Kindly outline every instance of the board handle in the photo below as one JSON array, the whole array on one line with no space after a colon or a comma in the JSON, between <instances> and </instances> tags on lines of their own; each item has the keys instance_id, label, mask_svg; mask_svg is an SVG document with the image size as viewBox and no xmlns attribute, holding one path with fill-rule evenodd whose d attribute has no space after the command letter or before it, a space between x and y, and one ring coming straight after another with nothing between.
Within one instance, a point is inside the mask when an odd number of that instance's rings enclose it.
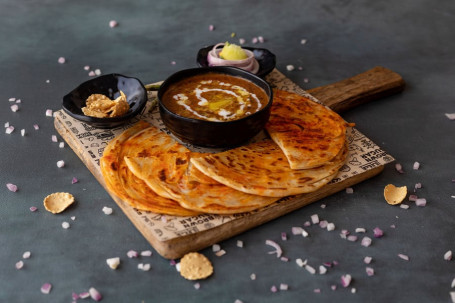
<instances>
[{"instance_id":1,"label":"board handle","mask_svg":"<svg viewBox=\"0 0 455 303\"><path fill-rule=\"evenodd\" d=\"M401 76L392 70L379 66L352 77L341 81L307 90L307 92L314 96L321 102L336 112L339 113L362 104L402 92L405 86L405 82Z\"/></svg>"}]
</instances>

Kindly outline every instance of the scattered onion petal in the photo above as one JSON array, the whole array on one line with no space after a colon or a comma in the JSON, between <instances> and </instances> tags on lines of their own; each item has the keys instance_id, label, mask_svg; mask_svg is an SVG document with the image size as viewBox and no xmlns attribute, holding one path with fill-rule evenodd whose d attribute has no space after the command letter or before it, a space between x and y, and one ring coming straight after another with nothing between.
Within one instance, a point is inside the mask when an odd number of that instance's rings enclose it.
<instances>
[{"instance_id":1,"label":"scattered onion petal","mask_svg":"<svg viewBox=\"0 0 455 303\"><path fill-rule=\"evenodd\" d=\"M118 22L114 20L111 20L109 23L109 27L112 28L117 27L118 26Z\"/></svg>"},{"instance_id":2,"label":"scattered onion petal","mask_svg":"<svg viewBox=\"0 0 455 303\"><path fill-rule=\"evenodd\" d=\"M446 117L451 120L455 120L455 113L445 113Z\"/></svg>"},{"instance_id":3,"label":"scattered onion petal","mask_svg":"<svg viewBox=\"0 0 455 303\"><path fill-rule=\"evenodd\" d=\"M216 252L215 255L219 257L220 257L226 254L226 251L222 249L221 250Z\"/></svg>"},{"instance_id":4,"label":"scattered onion petal","mask_svg":"<svg viewBox=\"0 0 455 303\"><path fill-rule=\"evenodd\" d=\"M73 177L72 180L71 184L72 183L73 184L78 183L78 179L75 177Z\"/></svg>"},{"instance_id":5,"label":"scattered onion petal","mask_svg":"<svg viewBox=\"0 0 455 303\"><path fill-rule=\"evenodd\" d=\"M278 259L279 258L280 258L282 254L282 250L280 246L275 242L272 240L267 239L265 242L265 244L273 247L274 249L275 247L275 251L272 251L268 253L270 254L276 254Z\"/></svg>"},{"instance_id":6,"label":"scattered onion petal","mask_svg":"<svg viewBox=\"0 0 455 303\"><path fill-rule=\"evenodd\" d=\"M127 253L128 258L137 258L139 256L138 252L133 250L129 250Z\"/></svg>"},{"instance_id":7,"label":"scattered onion petal","mask_svg":"<svg viewBox=\"0 0 455 303\"><path fill-rule=\"evenodd\" d=\"M302 234L303 228L299 227L292 227L291 231L293 235L297 235Z\"/></svg>"},{"instance_id":8,"label":"scattered onion petal","mask_svg":"<svg viewBox=\"0 0 455 303\"><path fill-rule=\"evenodd\" d=\"M105 206L102 208L103 213L106 215L111 215L113 213L113 209Z\"/></svg>"},{"instance_id":9,"label":"scattered onion petal","mask_svg":"<svg viewBox=\"0 0 455 303\"><path fill-rule=\"evenodd\" d=\"M289 287L288 284L281 283L279 289L283 291L287 291Z\"/></svg>"},{"instance_id":10,"label":"scattered onion petal","mask_svg":"<svg viewBox=\"0 0 455 303\"><path fill-rule=\"evenodd\" d=\"M357 241L358 237L354 235L350 235L345 238L349 241L353 242Z\"/></svg>"},{"instance_id":11,"label":"scattered onion petal","mask_svg":"<svg viewBox=\"0 0 455 303\"><path fill-rule=\"evenodd\" d=\"M270 288L271 292L276 293L278 290L276 286L274 285Z\"/></svg>"},{"instance_id":12,"label":"scattered onion petal","mask_svg":"<svg viewBox=\"0 0 455 303\"><path fill-rule=\"evenodd\" d=\"M400 163L397 163L396 165L395 163L395 167L396 171L400 173L400 174L404 173L402 166Z\"/></svg>"},{"instance_id":13,"label":"scattered onion petal","mask_svg":"<svg viewBox=\"0 0 455 303\"><path fill-rule=\"evenodd\" d=\"M427 201L426 200L425 198L418 198L415 202L416 206L422 207L426 206Z\"/></svg>"},{"instance_id":14,"label":"scattered onion petal","mask_svg":"<svg viewBox=\"0 0 455 303\"><path fill-rule=\"evenodd\" d=\"M366 272L368 276L373 276L374 274L374 269L370 267L366 267Z\"/></svg>"},{"instance_id":15,"label":"scattered onion petal","mask_svg":"<svg viewBox=\"0 0 455 303\"><path fill-rule=\"evenodd\" d=\"M46 116L48 117L52 117L53 115L53 111L51 109L47 109L46 112Z\"/></svg>"},{"instance_id":16,"label":"scattered onion petal","mask_svg":"<svg viewBox=\"0 0 455 303\"><path fill-rule=\"evenodd\" d=\"M23 261L19 261L15 264L15 268L18 270L22 269L24 265L24 262Z\"/></svg>"},{"instance_id":17,"label":"scattered onion petal","mask_svg":"<svg viewBox=\"0 0 455 303\"><path fill-rule=\"evenodd\" d=\"M8 126L5 131L6 134L11 134L14 130L15 128L12 126Z\"/></svg>"},{"instance_id":18,"label":"scattered onion petal","mask_svg":"<svg viewBox=\"0 0 455 303\"><path fill-rule=\"evenodd\" d=\"M447 251L444 255L444 260L449 261L451 260L453 255L451 250Z\"/></svg>"},{"instance_id":19,"label":"scattered onion petal","mask_svg":"<svg viewBox=\"0 0 455 303\"><path fill-rule=\"evenodd\" d=\"M370 264L372 260L372 257L366 256L364 259L364 263L366 264Z\"/></svg>"},{"instance_id":20,"label":"scattered onion petal","mask_svg":"<svg viewBox=\"0 0 455 303\"><path fill-rule=\"evenodd\" d=\"M361 243L361 245L365 247L369 247L371 245L372 241L372 239L368 237L364 236L366 237L362 238Z\"/></svg>"},{"instance_id":21,"label":"scattered onion petal","mask_svg":"<svg viewBox=\"0 0 455 303\"><path fill-rule=\"evenodd\" d=\"M377 227L373 229L374 237L377 238L381 238L384 234L382 230L378 227Z\"/></svg>"},{"instance_id":22,"label":"scattered onion petal","mask_svg":"<svg viewBox=\"0 0 455 303\"><path fill-rule=\"evenodd\" d=\"M321 274L326 274L327 270L327 268L325 266L321 265L319 267L319 274L323 275Z\"/></svg>"},{"instance_id":23,"label":"scattered onion petal","mask_svg":"<svg viewBox=\"0 0 455 303\"><path fill-rule=\"evenodd\" d=\"M79 298L84 299L88 298L89 296L90 298L90 293L88 292L83 292L79 294Z\"/></svg>"},{"instance_id":24,"label":"scattered onion petal","mask_svg":"<svg viewBox=\"0 0 455 303\"><path fill-rule=\"evenodd\" d=\"M22 257L24 258L22 259L29 259L31 256L31 252L30 251L26 251L27 252L24 252Z\"/></svg>"},{"instance_id":25,"label":"scattered onion petal","mask_svg":"<svg viewBox=\"0 0 455 303\"><path fill-rule=\"evenodd\" d=\"M93 288L93 287L89 289L89 293L92 299L96 301L97 301L97 302L102 300L102 296L99 291L95 289L96 288Z\"/></svg>"},{"instance_id":26,"label":"scattered onion petal","mask_svg":"<svg viewBox=\"0 0 455 303\"><path fill-rule=\"evenodd\" d=\"M67 61L66 60L64 57L59 57L58 59L58 63L63 64Z\"/></svg>"},{"instance_id":27,"label":"scattered onion petal","mask_svg":"<svg viewBox=\"0 0 455 303\"><path fill-rule=\"evenodd\" d=\"M139 254L142 256L148 257L152 256L152 251L150 250L147 250L143 251Z\"/></svg>"},{"instance_id":28,"label":"scattered onion petal","mask_svg":"<svg viewBox=\"0 0 455 303\"><path fill-rule=\"evenodd\" d=\"M341 285L346 288L347 287L349 286L352 280L352 279L351 275L347 274L346 275L342 275L341 278Z\"/></svg>"},{"instance_id":29,"label":"scattered onion petal","mask_svg":"<svg viewBox=\"0 0 455 303\"><path fill-rule=\"evenodd\" d=\"M420 163L416 161L415 163L414 161L413 168L414 170L418 170L420 167Z\"/></svg>"},{"instance_id":30,"label":"scattered onion petal","mask_svg":"<svg viewBox=\"0 0 455 303\"><path fill-rule=\"evenodd\" d=\"M307 265L304 266L307 271L312 274L315 274L316 272L315 268L314 268L311 266L307 264Z\"/></svg>"},{"instance_id":31,"label":"scattered onion petal","mask_svg":"<svg viewBox=\"0 0 455 303\"><path fill-rule=\"evenodd\" d=\"M9 190L13 192L15 192L19 189L18 188L15 184L9 183L7 183L6 186L8 189Z\"/></svg>"},{"instance_id":32,"label":"scattered onion petal","mask_svg":"<svg viewBox=\"0 0 455 303\"><path fill-rule=\"evenodd\" d=\"M408 260L410 259L408 255L403 254L399 253L401 254L398 254L398 257L406 261L410 261Z\"/></svg>"},{"instance_id":33,"label":"scattered onion petal","mask_svg":"<svg viewBox=\"0 0 455 303\"><path fill-rule=\"evenodd\" d=\"M236 245L238 246L236 247L243 248L244 244L243 246L243 241L239 240L238 239Z\"/></svg>"},{"instance_id":34,"label":"scattered onion petal","mask_svg":"<svg viewBox=\"0 0 455 303\"><path fill-rule=\"evenodd\" d=\"M30 206L30 211L33 212L37 211L38 208L33 206L31 208Z\"/></svg>"},{"instance_id":35,"label":"scattered onion petal","mask_svg":"<svg viewBox=\"0 0 455 303\"><path fill-rule=\"evenodd\" d=\"M44 294L49 294L52 288L52 285L49 283L44 283L41 288L41 292Z\"/></svg>"},{"instance_id":36,"label":"scattered onion petal","mask_svg":"<svg viewBox=\"0 0 455 303\"><path fill-rule=\"evenodd\" d=\"M319 216L317 214L313 214L312 216L311 214L311 220L313 224L318 224L319 222Z\"/></svg>"},{"instance_id":37,"label":"scattered onion petal","mask_svg":"<svg viewBox=\"0 0 455 303\"><path fill-rule=\"evenodd\" d=\"M65 162L63 160L59 160L58 162L57 160L57 167L61 168L65 166Z\"/></svg>"},{"instance_id":38,"label":"scattered onion petal","mask_svg":"<svg viewBox=\"0 0 455 303\"><path fill-rule=\"evenodd\" d=\"M12 112L17 112L19 109L18 105L16 104L14 104L10 106Z\"/></svg>"}]
</instances>

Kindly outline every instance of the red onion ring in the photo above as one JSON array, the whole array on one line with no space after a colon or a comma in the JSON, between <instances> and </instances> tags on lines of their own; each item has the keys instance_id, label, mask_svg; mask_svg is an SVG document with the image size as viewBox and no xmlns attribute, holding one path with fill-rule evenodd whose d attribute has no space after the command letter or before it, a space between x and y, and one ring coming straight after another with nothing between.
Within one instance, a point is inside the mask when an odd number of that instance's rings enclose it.
<instances>
[{"instance_id":1,"label":"red onion ring","mask_svg":"<svg viewBox=\"0 0 455 303\"><path fill-rule=\"evenodd\" d=\"M253 52L245 49L244 50L247 56L247 59L237 60L226 60L219 57L219 53L221 52L221 49L216 49L220 46L224 46L224 43L217 43L207 55L207 59L209 66L232 66L240 68L255 74L259 71L259 64L255 58Z\"/></svg>"}]
</instances>

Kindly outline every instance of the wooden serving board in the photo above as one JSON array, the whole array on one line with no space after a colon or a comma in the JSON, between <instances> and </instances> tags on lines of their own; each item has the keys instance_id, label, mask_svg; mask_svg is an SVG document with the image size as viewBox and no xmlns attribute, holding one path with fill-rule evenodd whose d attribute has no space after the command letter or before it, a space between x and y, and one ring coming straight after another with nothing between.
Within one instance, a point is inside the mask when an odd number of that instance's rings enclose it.
<instances>
[{"instance_id":1,"label":"wooden serving board","mask_svg":"<svg viewBox=\"0 0 455 303\"><path fill-rule=\"evenodd\" d=\"M66 142L70 146L136 227L163 258L174 259L179 258L188 252L197 251L243 232L314 202L353 185L375 176L383 170L384 164L378 163L375 159L381 157L388 158L389 162L393 159L387 155L376 146L369 154L360 156L368 159L368 163L359 167L355 174L340 178L341 181L332 182L314 192L297 196L284 198L273 204L260 210L249 213L231 216L209 215L202 215L194 217L169 217L136 210L107 190L96 158L102 154L103 146L113 137L113 133L97 130L67 116L60 110L54 120L55 127ZM341 112L358 105L400 92L404 89L404 82L401 76L391 70L381 67L376 67L365 72L350 78L328 85L306 91L322 103L336 111ZM102 139L99 150L98 155L88 148L86 140L88 136ZM368 141L354 130L352 135L354 139ZM77 131L78 127L86 132Z\"/></svg>"}]
</instances>

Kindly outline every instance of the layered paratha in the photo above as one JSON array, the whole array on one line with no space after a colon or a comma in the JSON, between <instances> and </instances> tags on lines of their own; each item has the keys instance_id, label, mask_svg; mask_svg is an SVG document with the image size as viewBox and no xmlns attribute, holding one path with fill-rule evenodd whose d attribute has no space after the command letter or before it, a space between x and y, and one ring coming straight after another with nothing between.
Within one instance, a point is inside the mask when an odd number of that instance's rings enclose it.
<instances>
[{"instance_id":1,"label":"layered paratha","mask_svg":"<svg viewBox=\"0 0 455 303\"><path fill-rule=\"evenodd\" d=\"M337 155L319 167L308 169L292 169L285 155L279 146L275 144L271 139L266 140L240 147L216 154L212 154L197 158L192 158L191 163L195 165L198 169L208 176L223 184L243 192L258 195L274 197L280 197L310 192L314 191L323 186L333 178L344 163L348 154L347 147L344 145Z\"/></svg>"},{"instance_id":2,"label":"layered paratha","mask_svg":"<svg viewBox=\"0 0 455 303\"><path fill-rule=\"evenodd\" d=\"M239 191L216 181L196 169L190 162L190 155L186 153L163 153L158 156L144 157L125 157L125 161L131 171L153 189L157 189L160 194L164 191L166 196L168 195L173 199L177 201L184 207L192 210L206 213L223 214L232 214L250 211L263 207L272 203L279 199L274 197L267 197L250 194ZM193 152L192 156L197 158L201 156ZM181 179L176 182L175 176L179 176Z\"/></svg>"},{"instance_id":3,"label":"layered paratha","mask_svg":"<svg viewBox=\"0 0 455 303\"><path fill-rule=\"evenodd\" d=\"M100 161L100 167L105 182L108 189L125 202L136 209L154 212L160 214L183 216L189 216L198 214L182 207L175 201L161 196L157 194L140 179L134 176L134 174L129 170L124 161L124 156L136 156L155 155L163 150L172 151L177 151L180 147L175 141L164 138L160 135L161 132L147 123L141 121L136 124L111 141L106 148Z\"/></svg>"},{"instance_id":4,"label":"layered paratha","mask_svg":"<svg viewBox=\"0 0 455 303\"><path fill-rule=\"evenodd\" d=\"M274 95L270 118L266 126L266 129L272 139L282 150L286 156L292 169L305 169L317 167L323 165L335 157L344 146L346 138L346 122L337 114L328 108L307 98L294 93L278 90L274 90Z\"/></svg>"}]
</instances>

